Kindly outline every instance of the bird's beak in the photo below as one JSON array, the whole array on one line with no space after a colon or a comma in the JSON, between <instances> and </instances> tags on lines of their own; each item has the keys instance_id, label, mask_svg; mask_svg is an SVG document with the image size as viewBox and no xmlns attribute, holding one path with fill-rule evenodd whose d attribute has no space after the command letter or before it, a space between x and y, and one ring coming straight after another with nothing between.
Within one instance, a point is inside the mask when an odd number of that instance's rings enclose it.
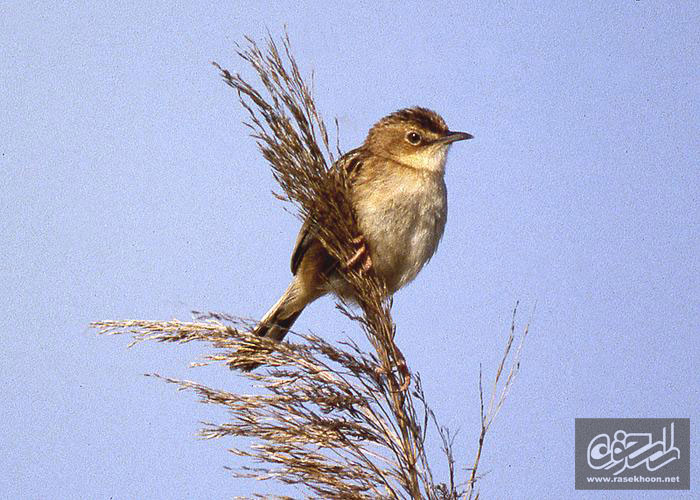
<instances>
[{"instance_id":1,"label":"bird's beak","mask_svg":"<svg viewBox=\"0 0 700 500\"><path fill-rule=\"evenodd\" d=\"M469 133L463 132L457 132L449 131L446 135L434 141L437 142L441 142L447 144L449 144L457 141L473 139L475 137Z\"/></svg>"}]
</instances>

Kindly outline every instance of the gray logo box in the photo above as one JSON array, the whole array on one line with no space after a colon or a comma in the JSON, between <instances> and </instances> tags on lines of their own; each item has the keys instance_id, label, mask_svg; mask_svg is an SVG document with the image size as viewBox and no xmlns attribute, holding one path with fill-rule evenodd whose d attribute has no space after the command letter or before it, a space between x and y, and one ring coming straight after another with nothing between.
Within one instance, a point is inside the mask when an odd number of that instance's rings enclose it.
<instances>
[{"instance_id":1,"label":"gray logo box","mask_svg":"<svg viewBox=\"0 0 700 500\"><path fill-rule=\"evenodd\" d=\"M583 490L688 490L690 486L690 418L576 418L575 423L575 489Z\"/></svg>"}]
</instances>

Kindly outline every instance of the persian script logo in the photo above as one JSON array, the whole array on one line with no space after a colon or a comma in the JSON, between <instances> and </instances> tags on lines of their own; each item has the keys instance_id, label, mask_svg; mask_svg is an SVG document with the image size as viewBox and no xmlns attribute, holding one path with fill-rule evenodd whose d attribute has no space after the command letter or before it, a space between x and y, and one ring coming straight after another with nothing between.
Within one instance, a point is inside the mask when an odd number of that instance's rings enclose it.
<instances>
[{"instance_id":1,"label":"persian script logo","mask_svg":"<svg viewBox=\"0 0 700 500\"><path fill-rule=\"evenodd\" d=\"M585 490L688 490L690 486L690 418L575 418L575 488Z\"/></svg>"},{"instance_id":2,"label":"persian script logo","mask_svg":"<svg viewBox=\"0 0 700 500\"><path fill-rule=\"evenodd\" d=\"M613 437L604 433L596 435L589 443L587 450L587 462L589 467L596 470L607 470L617 475L628 469L635 469L645 464L647 471L655 471L676 460L680 459L680 451L674 444L674 422L664 427L659 440L654 441L651 433L629 433L619 429L615 431Z\"/></svg>"}]
</instances>

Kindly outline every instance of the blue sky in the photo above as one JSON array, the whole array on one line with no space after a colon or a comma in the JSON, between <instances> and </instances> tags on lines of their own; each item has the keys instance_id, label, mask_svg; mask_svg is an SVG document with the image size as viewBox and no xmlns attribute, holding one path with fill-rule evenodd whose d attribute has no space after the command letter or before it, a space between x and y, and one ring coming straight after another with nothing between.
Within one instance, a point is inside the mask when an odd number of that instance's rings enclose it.
<instances>
[{"instance_id":1,"label":"blue sky","mask_svg":"<svg viewBox=\"0 0 700 500\"><path fill-rule=\"evenodd\" d=\"M233 479L223 467L241 463L225 450L231 443L196 439L200 420L223 420L227 415L142 374L156 372L245 393L249 382L220 367L189 369L188 363L207 351L204 346L143 345L127 351L128 338L99 338L86 326L95 319L189 319L191 310L214 310L254 318L263 314L289 281L288 259L299 224L270 193L275 182L241 123L244 116L233 92L221 82L210 60L253 77L233 48L243 37L288 31L304 72L314 72L318 105L328 120L339 118L341 148L355 148L376 119L403 106L420 105L440 111L452 129L470 131L477 139L452 147L447 170L449 217L439 251L415 282L394 297L399 346L424 380L426 393L442 423L459 430L456 459L464 466L473 459L478 429L477 367L493 376L516 300L521 302L519 327L532 318L521 374L485 445L482 490L486 498L601 498L691 498L699 493L700 461L694 459L690 493L615 492L613 496L574 490L574 419L578 417L691 417L691 456L699 456L700 346L698 256L700 6L695 2L622 1L618 2L505 2L323 4L314 2L196 3L73 3L59 7L27 2L3 9L0 26L3 66L0 81L0 313L4 319L0 372L4 395L0 413L0 496L42 498L226 498L250 493L256 485ZM323 298L305 311L295 327L337 340L362 334ZM289 492L275 485L257 485L257 492ZM440 457L437 439L431 453Z\"/></svg>"}]
</instances>

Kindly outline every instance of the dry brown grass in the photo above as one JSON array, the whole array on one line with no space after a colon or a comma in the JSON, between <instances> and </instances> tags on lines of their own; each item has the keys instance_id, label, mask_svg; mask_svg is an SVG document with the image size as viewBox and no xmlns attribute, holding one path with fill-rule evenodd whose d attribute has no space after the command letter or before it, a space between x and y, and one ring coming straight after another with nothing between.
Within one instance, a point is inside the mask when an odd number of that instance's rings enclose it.
<instances>
[{"instance_id":1,"label":"dry brown grass","mask_svg":"<svg viewBox=\"0 0 700 500\"><path fill-rule=\"evenodd\" d=\"M203 363L219 362L236 367L258 362L264 366L256 372L241 373L265 389L262 395L247 395L212 389L192 381L164 379L199 394L202 401L227 407L231 421L207 425L200 433L206 438L240 437L253 438L254 445L245 448L234 438L232 453L248 458L250 465L233 472L238 476L305 486L309 495L327 498L418 498L441 499L474 498L483 441L494 418L502 406L518 370L522 344L513 352L515 317L502 362L498 368L489 404L485 412L480 374L481 426L475 463L462 478L455 469L450 432L438 424L425 399L419 376L414 373L410 390L401 390L409 369L394 340L396 328L391 316L391 301L382 282L374 274L347 270L343 274L355 290L360 309L338 302L338 308L361 327L374 349L368 353L351 341L332 344L314 335L291 334L293 342L278 343L250 334L255 325L225 314L199 314L194 322L166 321L98 321L91 325L106 334L128 333L134 336L134 343L146 340L184 343L196 340L209 342L216 349ZM332 255L342 262L351 258L352 250L346 243L358 234L343 172L332 168L334 160L325 126L291 52L289 41L285 36L280 47L270 37L264 51L251 39L238 54L255 69L265 91L258 91L246 81L215 64L227 84L234 88L248 114L248 125L283 192L279 198L294 204L301 219L311 219L320 229L319 237ZM439 433L448 464L448 478L436 481L426 455L426 441L431 421Z\"/></svg>"}]
</instances>

